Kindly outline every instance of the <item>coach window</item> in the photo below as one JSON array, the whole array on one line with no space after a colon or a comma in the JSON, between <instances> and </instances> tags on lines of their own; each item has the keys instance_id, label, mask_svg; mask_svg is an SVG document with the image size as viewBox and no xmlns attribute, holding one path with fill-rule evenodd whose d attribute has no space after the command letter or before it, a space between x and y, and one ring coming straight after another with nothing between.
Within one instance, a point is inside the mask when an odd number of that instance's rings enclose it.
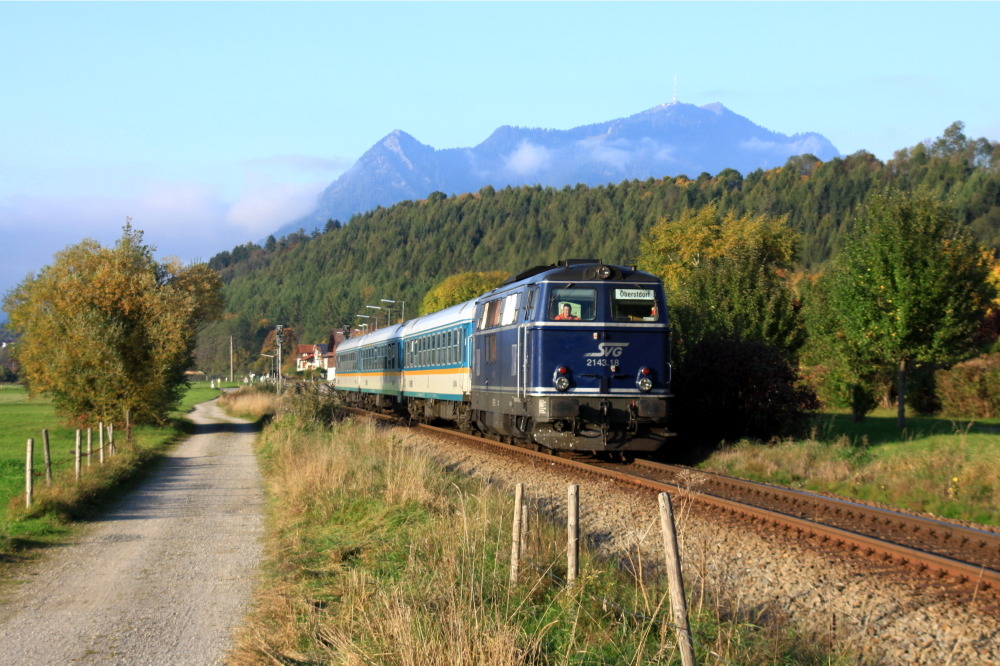
<instances>
[{"instance_id":1,"label":"coach window","mask_svg":"<svg viewBox=\"0 0 1000 666\"><path fill-rule=\"evenodd\" d=\"M550 320L559 321L591 321L595 319L597 308L597 294L596 289L578 288L553 289L550 298L548 316Z\"/></svg>"}]
</instances>

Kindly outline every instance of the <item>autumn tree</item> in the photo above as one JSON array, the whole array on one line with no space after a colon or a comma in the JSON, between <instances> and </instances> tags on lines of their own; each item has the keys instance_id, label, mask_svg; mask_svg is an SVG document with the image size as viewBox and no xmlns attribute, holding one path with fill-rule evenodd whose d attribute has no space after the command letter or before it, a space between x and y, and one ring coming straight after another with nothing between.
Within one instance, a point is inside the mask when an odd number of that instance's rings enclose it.
<instances>
[{"instance_id":1,"label":"autumn tree","mask_svg":"<svg viewBox=\"0 0 1000 666\"><path fill-rule=\"evenodd\" d=\"M844 337L844 344L897 369L898 426L905 427L906 372L914 362L945 363L956 360L971 347L972 338L997 290L988 278L993 262L964 226L956 223L950 207L924 189L913 194L886 189L871 197L863 218L836 260L837 265L829 292L829 305L839 321L838 334Z\"/></svg>"},{"instance_id":2,"label":"autumn tree","mask_svg":"<svg viewBox=\"0 0 1000 666\"><path fill-rule=\"evenodd\" d=\"M468 272L456 274L449 277L428 292L422 302L419 311L421 315L433 313L454 305L473 299L501 285L511 275L505 271L491 271L487 272Z\"/></svg>"},{"instance_id":3,"label":"autumn tree","mask_svg":"<svg viewBox=\"0 0 1000 666\"><path fill-rule=\"evenodd\" d=\"M814 393L801 385L795 357L805 338L789 278L799 237L781 216L721 214L715 203L696 210L687 210L678 221L662 221L649 231L640 249L640 267L662 277L667 291L667 303L676 342L675 400L672 404L671 426L680 433L702 438L710 443L747 437L764 440L793 433L804 424L806 415L818 406Z\"/></svg>"},{"instance_id":4,"label":"autumn tree","mask_svg":"<svg viewBox=\"0 0 1000 666\"><path fill-rule=\"evenodd\" d=\"M185 267L177 260L155 261L152 247L143 244L143 232L127 225L114 247L104 247L89 238L56 254L54 262L7 293L3 301L13 329L22 334L15 351L29 394L51 396L60 415L78 423L115 422L161 422L180 400L186 384L185 371L191 366L195 337L201 323L218 317L222 308L220 277L203 263Z\"/></svg>"},{"instance_id":5,"label":"autumn tree","mask_svg":"<svg viewBox=\"0 0 1000 666\"><path fill-rule=\"evenodd\" d=\"M640 249L640 267L661 277L668 292L668 304L679 339L689 346L708 337L726 337L767 342L790 356L803 344L804 334L795 306L795 298L787 277L793 266L799 235L787 226L785 217L721 214L714 203L697 210L687 210L678 221L662 221L651 229Z\"/></svg>"}]
</instances>

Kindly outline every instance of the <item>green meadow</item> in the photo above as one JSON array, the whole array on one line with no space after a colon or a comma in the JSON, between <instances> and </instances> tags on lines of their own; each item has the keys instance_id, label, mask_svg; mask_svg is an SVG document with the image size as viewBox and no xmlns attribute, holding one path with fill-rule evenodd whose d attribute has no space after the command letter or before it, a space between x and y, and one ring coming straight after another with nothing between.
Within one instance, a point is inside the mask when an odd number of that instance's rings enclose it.
<instances>
[{"instance_id":1,"label":"green meadow","mask_svg":"<svg viewBox=\"0 0 1000 666\"><path fill-rule=\"evenodd\" d=\"M116 435L119 453L113 460L109 456L103 469L99 464L96 449L99 441L96 430L92 434L95 452L88 468L85 458L83 464L83 479L78 486L74 481L75 429L65 427L56 415L51 399L30 397L21 385L0 385L0 557L33 546L45 545L69 533L73 519L82 518L105 506L169 445L179 440L190 428L190 423L183 418L195 405L218 397L221 390L210 388L208 381L191 384L177 410L164 426L138 426L133 429L134 446L132 451L122 451L122 432ZM24 509L26 443L29 438L34 439L34 484L37 502L35 508L29 512ZM52 491L45 489L42 429L49 430L54 482ZM86 431L82 431L83 450L86 451Z\"/></svg>"},{"instance_id":2,"label":"green meadow","mask_svg":"<svg viewBox=\"0 0 1000 666\"><path fill-rule=\"evenodd\" d=\"M1000 419L959 420L940 417L907 417L905 430L897 428L895 411L879 409L860 423L853 423L847 411L828 411L815 416L810 437L763 444L744 442L710 452L696 465L701 468L750 479L877 502L944 517L1000 526L1000 433Z\"/></svg>"}]
</instances>

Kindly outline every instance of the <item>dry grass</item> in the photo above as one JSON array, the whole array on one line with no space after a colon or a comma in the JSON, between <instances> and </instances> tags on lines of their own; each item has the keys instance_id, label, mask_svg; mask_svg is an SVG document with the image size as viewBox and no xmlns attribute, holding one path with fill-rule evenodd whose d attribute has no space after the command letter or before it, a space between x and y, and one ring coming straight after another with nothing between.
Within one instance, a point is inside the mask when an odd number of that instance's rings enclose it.
<instances>
[{"instance_id":1,"label":"dry grass","mask_svg":"<svg viewBox=\"0 0 1000 666\"><path fill-rule=\"evenodd\" d=\"M250 618L227 662L233 666L272 664L512 665L521 664L679 664L672 634L661 624L639 618L629 613L668 618L662 579L645 579L643 562L598 562L588 548L581 549L582 581L569 588L562 585L565 529L536 512L531 516L527 553L543 572L526 565L519 585L509 585L509 539L512 498L478 481L450 474L371 423L346 420L324 427L295 416L299 409L285 404L276 420L264 430L258 442L270 496L267 573ZM721 606L705 604L694 619L695 637L737 664L833 663L819 650L789 635L785 626L753 626L743 617L725 620L717 613Z\"/></svg>"},{"instance_id":2,"label":"dry grass","mask_svg":"<svg viewBox=\"0 0 1000 666\"><path fill-rule=\"evenodd\" d=\"M259 390L255 387L250 388L241 388L235 391L224 393L219 399L218 403L226 413L232 416L254 420L273 415L278 411L279 397L272 391Z\"/></svg>"}]
</instances>

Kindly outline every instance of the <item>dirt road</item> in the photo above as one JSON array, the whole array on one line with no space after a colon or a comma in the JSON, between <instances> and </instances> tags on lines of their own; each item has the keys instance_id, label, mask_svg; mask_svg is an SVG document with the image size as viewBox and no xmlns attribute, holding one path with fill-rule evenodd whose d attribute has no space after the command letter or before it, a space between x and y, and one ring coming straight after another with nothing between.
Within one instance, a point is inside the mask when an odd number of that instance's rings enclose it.
<instances>
[{"instance_id":1,"label":"dirt road","mask_svg":"<svg viewBox=\"0 0 1000 666\"><path fill-rule=\"evenodd\" d=\"M16 590L6 595L0 609L0 663L6 666L67 664L204 666L219 663L248 604L260 559L263 528L263 486L251 445L254 436L248 423L225 416L214 401L197 406L191 417L198 426L195 435L177 447L146 481L68 545L42 558L19 577Z\"/></svg>"}]
</instances>

